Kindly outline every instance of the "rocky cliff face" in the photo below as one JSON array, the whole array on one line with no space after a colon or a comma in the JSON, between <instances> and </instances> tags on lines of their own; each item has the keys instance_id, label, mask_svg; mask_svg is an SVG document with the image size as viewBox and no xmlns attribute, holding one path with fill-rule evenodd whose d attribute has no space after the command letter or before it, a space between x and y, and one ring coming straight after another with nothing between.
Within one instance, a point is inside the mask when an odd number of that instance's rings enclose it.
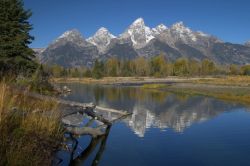
<instances>
[{"instance_id":1,"label":"rocky cliff face","mask_svg":"<svg viewBox=\"0 0 250 166\"><path fill-rule=\"evenodd\" d=\"M98 58L98 52L97 47L92 44L88 42L83 38L78 30L71 30L69 31L68 31L63 34L47 47L41 54L41 61L42 63L51 64L57 64L66 67L75 67L84 65L85 66L91 66L93 62L94 58Z\"/></svg>"}]
</instances>

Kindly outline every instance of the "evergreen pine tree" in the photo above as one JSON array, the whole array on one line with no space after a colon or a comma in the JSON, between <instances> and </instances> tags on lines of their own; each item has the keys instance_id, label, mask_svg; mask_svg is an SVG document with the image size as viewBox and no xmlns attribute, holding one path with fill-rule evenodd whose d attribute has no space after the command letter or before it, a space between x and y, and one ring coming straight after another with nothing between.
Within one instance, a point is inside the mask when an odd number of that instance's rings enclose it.
<instances>
[{"instance_id":1,"label":"evergreen pine tree","mask_svg":"<svg viewBox=\"0 0 250 166\"><path fill-rule=\"evenodd\" d=\"M22 0L0 0L0 75L7 74L5 73L10 73L14 75L23 74L25 75L34 72L37 66L36 62L34 60L34 53L32 49L30 49L28 45L32 42L33 38L28 32L32 29L32 25L28 21L28 20L32 14L30 10L25 10L23 4Z\"/></svg>"}]
</instances>

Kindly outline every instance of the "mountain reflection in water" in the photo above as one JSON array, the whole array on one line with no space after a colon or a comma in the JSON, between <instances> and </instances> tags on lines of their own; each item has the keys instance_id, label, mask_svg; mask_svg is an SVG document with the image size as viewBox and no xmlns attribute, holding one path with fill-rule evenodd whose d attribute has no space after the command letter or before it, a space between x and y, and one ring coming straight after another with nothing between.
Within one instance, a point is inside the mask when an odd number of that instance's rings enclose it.
<instances>
[{"instance_id":1,"label":"mountain reflection in water","mask_svg":"<svg viewBox=\"0 0 250 166\"><path fill-rule=\"evenodd\" d=\"M172 129L176 132L183 132L188 127L197 122L202 122L212 118L222 113L242 107L241 105L233 103L228 103L212 98L200 96L178 95L164 91L144 89L137 87L102 86L94 85L72 84L66 84L73 92L63 98L81 102L93 102L100 106L126 110L134 114L130 117L123 120L134 132L138 137L144 137L147 128L157 128L164 130Z\"/></svg>"}]
</instances>

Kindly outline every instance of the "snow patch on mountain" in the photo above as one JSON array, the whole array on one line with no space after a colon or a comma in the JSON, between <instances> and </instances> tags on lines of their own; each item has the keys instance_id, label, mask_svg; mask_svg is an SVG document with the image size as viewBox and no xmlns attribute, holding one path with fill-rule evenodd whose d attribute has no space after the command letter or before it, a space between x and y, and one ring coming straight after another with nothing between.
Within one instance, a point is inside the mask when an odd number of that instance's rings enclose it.
<instances>
[{"instance_id":1,"label":"snow patch on mountain","mask_svg":"<svg viewBox=\"0 0 250 166\"><path fill-rule=\"evenodd\" d=\"M151 29L149 27L145 27L146 43L147 43L154 38L155 38L153 34Z\"/></svg>"}]
</instances>

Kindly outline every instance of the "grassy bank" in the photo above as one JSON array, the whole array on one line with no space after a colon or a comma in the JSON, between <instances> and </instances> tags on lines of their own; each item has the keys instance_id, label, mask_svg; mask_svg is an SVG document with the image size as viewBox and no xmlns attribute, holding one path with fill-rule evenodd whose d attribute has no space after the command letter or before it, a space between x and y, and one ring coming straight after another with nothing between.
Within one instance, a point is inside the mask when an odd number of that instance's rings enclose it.
<instances>
[{"instance_id":1,"label":"grassy bank","mask_svg":"<svg viewBox=\"0 0 250 166\"><path fill-rule=\"evenodd\" d=\"M53 155L53 153L58 147L62 138L62 129L60 125L58 107L58 103L45 100L43 101L34 99L29 97L24 93L18 93L14 91L10 87L8 83L4 82L0 82L0 151L0 157L1 155L0 165L50 165Z\"/></svg>"},{"instance_id":2,"label":"grassy bank","mask_svg":"<svg viewBox=\"0 0 250 166\"><path fill-rule=\"evenodd\" d=\"M181 94L196 95L200 95L217 98L223 100L241 103L244 104L250 105L250 87L239 87L235 86L235 87L230 86L226 86L210 85L204 84L184 83L178 83L176 84L169 85L157 84L147 84L142 86L142 88L147 89L154 89L170 91L171 92Z\"/></svg>"},{"instance_id":3,"label":"grassy bank","mask_svg":"<svg viewBox=\"0 0 250 166\"><path fill-rule=\"evenodd\" d=\"M242 86L242 87L246 86L250 87L250 76L226 76L224 77L219 77L212 79L202 78L195 80L192 81L193 83L202 84L219 85L232 86Z\"/></svg>"}]
</instances>

